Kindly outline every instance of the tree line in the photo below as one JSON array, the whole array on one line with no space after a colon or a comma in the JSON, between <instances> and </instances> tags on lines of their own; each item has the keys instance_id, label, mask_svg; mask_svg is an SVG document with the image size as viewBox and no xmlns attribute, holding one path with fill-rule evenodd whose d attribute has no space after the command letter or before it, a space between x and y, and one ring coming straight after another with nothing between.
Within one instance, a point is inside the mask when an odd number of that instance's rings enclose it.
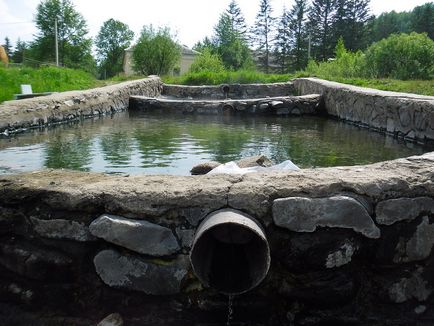
<instances>
[{"instance_id":1,"label":"tree line","mask_svg":"<svg viewBox=\"0 0 434 326\"><path fill-rule=\"evenodd\" d=\"M280 15L275 16L271 4L271 0L261 0L258 12L253 26L247 27L241 11L236 1L232 0L227 10L221 14L213 35L196 44L195 49L202 52L205 48L214 54L218 54L227 69L238 69L249 67L254 59L264 72L268 72L272 70L283 73L299 70L306 67L308 60L324 61L334 56L335 47L339 39L343 39L346 49L353 51L366 49L369 45L394 33L408 33L412 32L425 33L432 39L434 38L434 1L415 8L410 12L397 13L393 11L376 17L371 14L369 6L371 0L294 0L292 5L289 9L285 7ZM252 51L246 51L249 47Z\"/></svg>"},{"instance_id":2,"label":"tree line","mask_svg":"<svg viewBox=\"0 0 434 326\"><path fill-rule=\"evenodd\" d=\"M353 51L365 49L372 43L381 40L394 33L424 32L433 40L434 36L434 2L429 2L408 12L397 13L393 11L374 17L369 10L370 0L293 0L291 8L284 8L280 15L275 16L270 0L261 0L253 26L247 26L246 21L236 1L232 0L227 8L220 16L212 35L197 43L194 48L208 58L204 65L213 64L218 70L222 67L231 70L259 68L266 72L279 72L284 73L305 68L309 59L324 61L334 56L335 46L341 38L347 49ZM105 21L94 40L89 37L86 22L82 15L75 10L72 0L43 0L37 7L35 21L38 32L33 42L24 42L18 39L14 47L7 36L3 45L12 62L18 63L25 62L55 62L55 30L57 24L58 48L58 55L61 65L73 68L80 68L95 74L99 72L103 77L112 77L122 71L123 55L126 48L130 47L134 38L134 34L125 23L112 19ZM135 71L145 74L160 74L167 73L180 57L180 49L167 27L155 28L145 25L134 48L133 56ZM92 44L96 49L96 59L92 55ZM144 60L145 48L148 59L152 53L152 60Z\"/></svg>"}]
</instances>

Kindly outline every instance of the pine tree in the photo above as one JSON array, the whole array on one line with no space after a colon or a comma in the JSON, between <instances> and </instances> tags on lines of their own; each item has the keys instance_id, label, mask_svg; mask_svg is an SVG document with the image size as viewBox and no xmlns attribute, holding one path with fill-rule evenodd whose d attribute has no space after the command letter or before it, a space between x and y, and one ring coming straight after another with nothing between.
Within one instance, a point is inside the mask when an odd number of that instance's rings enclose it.
<instances>
[{"instance_id":1,"label":"pine tree","mask_svg":"<svg viewBox=\"0 0 434 326\"><path fill-rule=\"evenodd\" d=\"M307 0L295 0L295 2L289 13L290 31L291 29L290 37L290 41L292 49L293 61L293 66L295 70L304 68L307 62L307 47L306 18L308 7Z\"/></svg>"},{"instance_id":2,"label":"pine tree","mask_svg":"<svg viewBox=\"0 0 434 326\"><path fill-rule=\"evenodd\" d=\"M25 58L25 52L27 51L28 47L29 46L25 43L27 42L22 41L18 38L15 48L15 49L12 55L12 61L15 63L23 63Z\"/></svg>"},{"instance_id":3,"label":"pine tree","mask_svg":"<svg viewBox=\"0 0 434 326\"><path fill-rule=\"evenodd\" d=\"M226 12L221 14L218 24L215 26L214 31L213 42L216 53L220 56L226 68L235 70L246 67L251 65L252 60L249 48L246 42L236 30L234 30L231 18Z\"/></svg>"},{"instance_id":4,"label":"pine tree","mask_svg":"<svg viewBox=\"0 0 434 326\"><path fill-rule=\"evenodd\" d=\"M232 30L238 34L245 40L247 40L247 27L244 16L243 15L240 8L235 0L232 0L229 5L228 10L227 8L226 13L229 17L231 21L232 26Z\"/></svg>"},{"instance_id":5,"label":"pine tree","mask_svg":"<svg viewBox=\"0 0 434 326\"><path fill-rule=\"evenodd\" d=\"M255 24L252 31L252 39L253 43L256 47L258 53L258 57L259 61L267 74L270 69L270 58L271 44L273 40L273 36L274 20L275 20L272 16L272 8L269 0L261 0L260 5L260 9L256 17Z\"/></svg>"},{"instance_id":6,"label":"pine tree","mask_svg":"<svg viewBox=\"0 0 434 326\"><path fill-rule=\"evenodd\" d=\"M289 60L290 60L291 48L290 44L291 34L289 18L289 13L284 6L283 11L278 23L277 30L277 36L274 44L276 61L278 63L281 73L285 73L288 72Z\"/></svg>"},{"instance_id":7,"label":"pine tree","mask_svg":"<svg viewBox=\"0 0 434 326\"><path fill-rule=\"evenodd\" d=\"M4 49L9 58L12 56L13 52L12 45L10 41L9 37L5 37L5 40L3 46Z\"/></svg>"},{"instance_id":8,"label":"pine tree","mask_svg":"<svg viewBox=\"0 0 434 326\"><path fill-rule=\"evenodd\" d=\"M412 30L418 33L426 32L430 38L434 40L434 2L431 2L414 8L412 12L411 22L411 26Z\"/></svg>"},{"instance_id":9,"label":"pine tree","mask_svg":"<svg viewBox=\"0 0 434 326\"><path fill-rule=\"evenodd\" d=\"M335 15L336 7L336 0L313 0L311 8L309 12L309 30L311 34L312 45L312 49L317 59L325 60L333 55L334 44L333 31L333 19Z\"/></svg>"}]
</instances>

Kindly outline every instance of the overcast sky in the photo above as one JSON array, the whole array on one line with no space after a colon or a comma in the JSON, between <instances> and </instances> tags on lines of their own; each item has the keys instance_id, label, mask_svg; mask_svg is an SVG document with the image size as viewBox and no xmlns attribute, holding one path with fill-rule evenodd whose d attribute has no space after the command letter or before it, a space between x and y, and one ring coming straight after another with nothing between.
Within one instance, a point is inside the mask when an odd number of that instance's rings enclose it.
<instances>
[{"instance_id":1,"label":"overcast sky","mask_svg":"<svg viewBox=\"0 0 434 326\"><path fill-rule=\"evenodd\" d=\"M77 11L83 15L88 25L89 35L93 37L97 34L103 22L111 18L119 20L125 23L134 31L137 36L144 25L152 24L156 26L169 26L177 35L178 42L190 47L206 36L211 36L213 28L218 21L220 15L228 6L231 0L124 0L120 1L102 0L72 0ZM24 41L32 40L37 31L33 22L37 6L40 0L0 0L0 45L7 35L14 46L18 38ZM371 0L371 10L373 14L377 15L387 11L408 11L419 5L429 2L429 0ZM249 25L253 24L254 20L259 8L260 0L236 0ZM292 7L294 0L271 0L274 16L280 16L284 5L288 8Z\"/></svg>"}]
</instances>

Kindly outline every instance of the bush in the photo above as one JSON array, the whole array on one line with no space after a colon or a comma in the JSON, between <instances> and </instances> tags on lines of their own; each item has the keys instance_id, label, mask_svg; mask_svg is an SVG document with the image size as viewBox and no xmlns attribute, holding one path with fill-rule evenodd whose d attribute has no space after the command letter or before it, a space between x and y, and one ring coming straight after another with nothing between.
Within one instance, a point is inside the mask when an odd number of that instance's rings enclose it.
<instances>
[{"instance_id":1,"label":"bush","mask_svg":"<svg viewBox=\"0 0 434 326\"><path fill-rule=\"evenodd\" d=\"M221 59L218 54L213 54L209 49L205 48L201 54L195 59L191 66L189 71L192 73L198 73L204 71L206 71L218 73L224 71L224 65Z\"/></svg>"},{"instance_id":2,"label":"bush","mask_svg":"<svg viewBox=\"0 0 434 326\"><path fill-rule=\"evenodd\" d=\"M393 34L387 38L373 44L366 50L365 57L365 64L363 68L364 75L373 78L393 78L406 80L407 79L430 79L434 72L434 41L429 38L426 34L413 33L409 34Z\"/></svg>"}]
</instances>

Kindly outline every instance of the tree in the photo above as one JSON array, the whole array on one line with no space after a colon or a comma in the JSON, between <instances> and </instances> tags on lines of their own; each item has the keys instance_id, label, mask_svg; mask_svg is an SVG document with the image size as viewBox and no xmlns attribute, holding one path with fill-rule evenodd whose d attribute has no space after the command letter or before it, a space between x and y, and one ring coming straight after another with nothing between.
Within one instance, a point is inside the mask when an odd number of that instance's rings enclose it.
<instances>
[{"instance_id":1,"label":"tree","mask_svg":"<svg viewBox=\"0 0 434 326\"><path fill-rule=\"evenodd\" d=\"M224 70L224 65L219 55L211 52L210 48L204 48L202 52L194 61L190 67L189 71L195 73L204 71L208 71L218 73Z\"/></svg>"},{"instance_id":2,"label":"tree","mask_svg":"<svg viewBox=\"0 0 434 326\"><path fill-rule=\"evenodd\" d=\"M57 24L59 51L59 60L62 65L68 66L74 68L81 68L89 71L93 71L95 67L95 63L91 53L92 40L85 37L88 32L86 22L81 14L76 11L71 0L44 0L37 7L36 20L35 18L36 26L39 30L35 40L31 45L31 54L36 60L47 62L55 62L55 22L57 19Z\"/></svg>"},{"instance_id":3,"label":"tree","mask_svg":"<svg viewBox=\"0 0 434 326\"><path fill-rule=\"evenodd\" d=\"M25 58L25 53L26 53L28 49L28 44L27 46L26 42L22 41L18 38L15 48L15 49L11 57L12 61L15 63L23 63Z\"/></svg>"},{"instance_id":4,"label":"tree","mask_svg":"<svg viewBox=\"0 0 434 326\"><path fill-rule=\"evenodd\" d=\"M307 49L306 16L308 8L307 0L295 0L295 2L288 14L289 16L290 39L290 43L292 48L293 62L292 64L295 70L298 70L304 68L307 62Z\"/></svg>"},{"instance_id":5,"label":"tree","mask_svg":"<svg viewBox=\"0 0 434 326\"><path fill-rule=\"evenodd\" d=\"M11 58L12 54L13 54L12 45L9 38L7 37L5 37L5 41L4 42L3 47L8 57Z\"/></svg>"},{"instance_id":6,"label":"tree","mask_svg":"<svg viewBox=\"0 0 434 326\"><path fill-rule=\"evenodd\" d=\"M292 34L290 29L290 25L289 14L285 7L284 8L277 27L277 35L276 40L274 45L275 51L276 62L278 63L281 73L285 73L288 72L288 69L291 51L290 41Z\"/></svg>"},{"instance_id":7,"label":"tree","mask_svg":"<svg viewBox=\"0 0 434 326\"><path fill-rule=\"evenodd\" d=\"M134 37L134 32L131 31L127 25L119 21L112 19L110 19L104 22L95 40L97 56L99 63L100 71L105 73L106 77L111 77L122 71L123 58L125 49L129 47Z\"/></svg>"},{"instance_id":8,"label":"tree","mask_svg":"<svg viewBox=\"0 0 434 326\"><path fill-rule=\"evenodd\" d=\"M229 69L235 70L243 68L248 68L253 65L253 61L247 43L239 32L233 28L233 23L231 17L225 12L220 15L219 23L214 28L213 44L214 50L221 58L226 68Z\"/></svg>"},{"instance_id":9,"label":"tree","mask_svg":"<svg viewBox=\"0 0 434 326\"><path fill-rule=\"evenodd\" d=\"M258 54L259 61L263 67L266 73L268 73L270 69L270 58L271 44L273 40L273 30L275 18L272 15L272 8L269 0L261 0L259 12L257 13L255 23L253 28L252 33L253 44L256 45L256 49L259 55Z\"/></svg>"},{"instance_id":10,"label":"tree","mask_svg":"<svg viewBox=\"0 0 434 326\"><path fill-rule=\"evenodd\" d=\"M366 74L371 78L419 79L430 79L433 71L434 61L434 41L425 34L420 34L413 32L410 34L403 33L399 34L393 34L386 38L371 45L365 52L366 70Z\"/></svg>"},{"instance_id":11,"label":"tree","mask_svg":"<svg viewBox=\"0 0 434 326\"><path fill-rule=\"evenodd\" d=\"M334 42L332 26L333 26L333 19L335 15L336 7L336 0L313 0L311 8L309 12L309 29L311 34L312 48L316 58L321 60L325 60L333 55Z\"/></svg>"},{"instance_id":12,"label":"tree","mask_svg":"<svg viewBox=\"0 0 434 326\"><path fill-rule=\"evenodd\" d=\"M405 12L398 13L394 11L384 13L372 20L370 28L371 28L370 42L368 43L376 42L382 39L386 38L390 35L396 33L409 33L411 30L410 22L411 18L411 13Z\"/></svg>"},{"instance_id":13,"label":"tree","mask_svg":"<svg viewBox=\"0 0 434 326\"><path fill-rule=\"evenodd\" d=\"M135 70L145 75L149 75L153 74L158 75L163 75L169 73L174 67L179 60L181 55L181 50L179 45L174 40L168 27L159 28L157 31L151 26L144 26L139 39L133 50L133 65Z\"/></svg>"},{"instance_id":14,"label":"tree","mask_svg":"<svg viewBox=\"0 0 434 326\"><path fill-rule=\"evenodd\" d=\"M429 37L434 40L434 2L431 2L414 8L412 12L410 25L412 30L418 33L426 32Z\"/></svg>"},{"instance_id":15,"label":"tree","mask_svg":"<svg viewBox=\"0 0 434 326\"><path fill-rule=\"evenodd\" d=\"M369 0L337 0L335 14L333 18L334 22L333 23L334 43L336 43L339 38L342 37L348 49L354 51L365 47L367 41L366 36L367 28L367 24L370 18L369 9Z\"/></svg>"},{"instance_id":16,"label":"tree","mask_svg":"<svg viewBox=\"0 0 434 326\"><path fill-rule=\"evenodd\" d=\"M227 10L226 9L226 13L229 17L231 22L232 31L238 34L240 38L241 38L246 41L247 41L247 27L244 16L243 16L239 7L236 1L235 0L231 0L231 1Z\"/></svg>"}]
</instances>

